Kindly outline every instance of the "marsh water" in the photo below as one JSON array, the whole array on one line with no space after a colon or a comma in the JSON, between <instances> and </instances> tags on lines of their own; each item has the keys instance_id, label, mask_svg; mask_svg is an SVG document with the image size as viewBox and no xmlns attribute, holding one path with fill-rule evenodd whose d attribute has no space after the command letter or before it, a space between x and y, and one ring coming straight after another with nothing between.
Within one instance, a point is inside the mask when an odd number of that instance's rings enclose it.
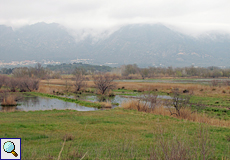
<instances>
[{"instance_id":1,"label":"marsh water","mask_svg":"<svg viewBox=\"0 0 230 160\"><path fill-rule=\"evenodd\" d=\"M81 106L81 105L71 102L65 102L65 101L53 98L49 98L43 97L36 96L32 97L25 97L17 103L20 105L10 107L8 106L6 107L0 106L0 111L28 111L47 110L52 110L54 109L59 110L65 110L67 109L81 111L93 111L98 110L98 108ZM78 99L93 102L106 102L108 101L112 103L112 108L119 107L122 102L127 101L131 99L135 99L139 97L135 96L125 96L117 95L113 97L107 97L91 95L92 96L85 96L81 97L73 96L63 96L65 97L74 99ZM170 99L172 97L168 96L165 96L159 95L158 98L166 99Z\"/></svg>"},{"instance_id":2,"label":"marsh water","mask_svg":"<svg viewBox=\"0 0 230 160\"><path fill-rule=\"evenodd\" d=\"M67 109L81 111L93 111L98 110L97 108L81 106L81 105L75 103L67 102L60 100L52 98L41 97L37 97L37 96L35 97L26 97L22 100L18 102L19 105L12 107L6 107L0 106L0 110L9 111L17 110L20 111L28 111L47 110L51 110L55 109L59 110L63 110Z\"/></svg>"}]
</instances>

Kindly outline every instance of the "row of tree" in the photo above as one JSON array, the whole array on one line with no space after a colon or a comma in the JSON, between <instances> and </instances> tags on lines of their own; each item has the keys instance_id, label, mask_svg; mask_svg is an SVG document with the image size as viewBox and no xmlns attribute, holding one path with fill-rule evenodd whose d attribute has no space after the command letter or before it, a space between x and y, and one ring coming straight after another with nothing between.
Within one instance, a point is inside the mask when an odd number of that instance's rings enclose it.
<instances>
[{"instance_id":1,"label":"row of tree","mask_svg":"<svg viewBox=\"0 0 230 160\"><path fill-rule=\"evenodd\" d=\"M74 72L76 68L82 68L80 69L84 70L84 74L86 74L90 75L95 73L96 72L110 72L112 69L112 67L101 65L103 66L99 65L92 65L88 64L78 63L69 64L63 63L64 64L54 65L47 65L47 67L46 68L52 71L57 71L61 73L62 74L72 74Z\"/></svg>"},{"instance_id":2,"label":"row of tree","mask_svg":"<svg viewBox=\"0 0 230 160\"><path fill-rule=\"evenodd\" d=\"M10 74L14 77L18 78L27 77L40 79L55 78L60 78L60 72L55 72L43 67L40 63L38 63L33 67L20 67L12 69L9 69L3 68L0 73L5 74Z\"/></svg>"},{"instance_id":3,"label":"row of tree","mask_svg":"<svg viewBox=\"0 0 230 160\"><path fill-rule=\"evenodd\" d=\"M21 78L9 77L4 75L0 75L0 88L4 87L6 91L7 90L11 92L15 92L17 91L21 92L25 92L29 91L30 92L34 90L37 90L39 87L39 79L31 78L24 77L26 78Z\"/></svg>"},{"instance_id":4,"label":"row of tree","mask_svg":"<svg viewBox=\"0 0 230 160\"><path fill-rule=\"evenodd\" d=\"M93 77L94 86L98 91L99 93L104 95L105 94L110 90L115 88L117 84L114 81L117 77L108 73L99 73L94 75L93 75L92 79ZM75 83L74 82L75 92L81 91L80 90L87 87L87 85L85 75L82 75L81 73L77 73L79 74L76 74L74 79Z\"/></svg>"},{"instance_id":5,"label":"row of tree","mask_svg":"<svg viewBox=\"0 0 230 160\"><path fill-rule=\"evenodd\" d=\"M166 68L160 67L156 67L140 68L135 64L131 64L127 65L124 65L117 69L123 77L131 78L129 77L132 75L137 74L141 75L141 76L143 79L149 77L160 77L165 76L178 77L189 77L194 76L207 78L230 77L230 68L220 69L222 68L214 67L210 67L206 68L202 67L193 67L195 66L187 67L176 68L170 67Z\"/></svg>"},{"instance_id":6,"label":"row of tree","mask_svg":"<svg viewBox=\"0 0 230 160\"><path fill-rule=\"evenodd\" d=\"M118 68L113 68L113 71L118 73L124 78L128 79L133 78L133 75L138 75L143 78L165 77L169 76L174 77L189 77L194 76L206 78L230 77L230 68L226 68L224 69L216 67L210 67L206 68L202 67L193 67L195 66L187 67L176 68L170 67L156 67L140 68L135 64L131 64L127 65L124 65ZM73 65L67 64L60 65L53 67L55 66L50 66L44 67L39 63L32 67L22 67L11 69L7 69L5 68L1 69L0 73L5 74L11 74L15 77L29 77L42 79L53 78L60 78L60 74L66 74L66 73L75 75L77 74L88 75L92 75L96 73L103 72L111 72L111 67L100 66L92 68L96 66L87 65L71 64ZM62 67L66 69L62 70ZM51 69L54 70L55 71L51 71Z\"/></svg>"}]
</instances>

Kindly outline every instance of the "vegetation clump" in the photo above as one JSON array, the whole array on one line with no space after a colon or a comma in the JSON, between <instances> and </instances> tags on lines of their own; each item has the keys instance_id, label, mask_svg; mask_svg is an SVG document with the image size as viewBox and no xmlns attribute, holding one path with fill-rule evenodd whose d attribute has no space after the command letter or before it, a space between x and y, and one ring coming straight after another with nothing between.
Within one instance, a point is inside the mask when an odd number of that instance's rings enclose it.
<instances>
[{"instance_id":1,"label":"vegetation clump","mask_svg":"<svg viewBox=\"0 0 230 160\"><path fill-rule=\"evenodd\" d=\"M87 87L87 83L84 81L86 81L86 77L81 73L79 73L75 75L74 79L74 83L75 91L76 93L80 91L82 89L86 87Z\"/></svg>"},{"instance_id":2,"label":"vegetation clump","mask_svg":"<svg viewBox=\"0 0 230 160\"><path fill-rule=\"evenodd\" d=\"M12 94L8 91L5 90L1 91L0 96L1 106L17 106L17 101L21 99L22 97L20 95L16 94Z\"/></svg>"},{"instance_id":3,"label":"vegetation clump","mask_svg":"<svg viewBox=\"0 0 230 160\"><path fill-rule=\"evenodd\" d=\"M93 76L93 80L96 88L98 89L99 93L104 95L104 94L112 89L116 89L115 88L117 85L118 84L113 81L117 78L116 77L115 75L111 75L107 73L105 74L100 73L98 74Z\"/></svg>"}]
</instances>

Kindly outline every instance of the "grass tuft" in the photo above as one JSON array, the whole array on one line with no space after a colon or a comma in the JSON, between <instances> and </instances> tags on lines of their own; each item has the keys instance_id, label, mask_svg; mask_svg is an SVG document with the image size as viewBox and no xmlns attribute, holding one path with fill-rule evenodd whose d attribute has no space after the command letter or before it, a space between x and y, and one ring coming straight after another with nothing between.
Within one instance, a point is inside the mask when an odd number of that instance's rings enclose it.
<instances>
[{"instance_id":1,"label":"grass tuft","mask_svg":"<svg viewBox=\"0 0 230 160\"><path fill-rule=\"evenodd\" d=\"M100 103L103 109L104 108L112 108L112 106L111 102L107 101L108 102L100 102Z\"/></svg>"},{"instance_id":2,"label":"grass tuft","mask_svg":"<svg viewBox=\"0 0 230 160\"><path fill-rule=\"evenodd\" d=\"M74 136L72 134L68 133L63 136L63 140L69 141L74 140Z\"/></svg>"}]
</instances>

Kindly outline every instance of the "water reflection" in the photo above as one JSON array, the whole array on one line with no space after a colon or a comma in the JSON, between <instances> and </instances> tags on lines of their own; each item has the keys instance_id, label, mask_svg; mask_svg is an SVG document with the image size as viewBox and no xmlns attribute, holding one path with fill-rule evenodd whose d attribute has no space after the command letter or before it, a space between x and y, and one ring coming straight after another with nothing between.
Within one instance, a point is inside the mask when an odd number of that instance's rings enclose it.
<instances>
[{"instance_id":1,"label":"water reflection","mask_svg":"<svg viewBox=\"0 0 230 160\"><path fill-rule=\"evenodd\" d=\"M61 100L43 97L25 97L25 98L21 100L18 103L21 105L10 107L6 107L0 106L0 111L27 111L46 110L51 110L55 109L59 110L63 110L67 109L81 111L93 111L98 110L97 108L89 107L82 106L75 103L67 102ZM140 98L140 95L139 97L135 96L128 96L117 95L113 97L107 97L99 95L95 95L91 96L87 96L79 98L82 100L85 100L93 102L106 102L108 101L112 103L113 104L117 104L121 105L123 103L121 102L127 101L133 99ZM160 96L159 94L158 98L166 99L170 99L172 97L168 96ZM72 96L68 96L68 98L78 99L79 97ZM117 107L116 105L113 105L112 108Z\"/></svg>"},{"instance_id":2,"label":"water reflection","mask_svg":"<svg viewBox=\"0 0 230 160\"><path fill-rule=\"evenodd\" d=\"M107 102L107 101L112 103L113 104L119 104L120 107L120 105L123 101L127 101L135 98L133 97L127 97L118 95L111 97L98 95L96 96L90 96L82 97L82 100L86 100L92 102ZM113 105L112 109L113 108L118 106L117 105Z\"/></svg>"},{"instance_id":3,"label":"water reflection","mask_svg":"<svg viewBox=\"0 0 230 160\"><path fill-rule=\"evenodd\" d=\"M97 108L89 107L82 106L75 103L67 102L61 100L48 98L44 97L27 97L17 103L21 104L17 106L13 108L14 107L1 107L0 110L3 111L14 111L18 110L23 111L27 111L46 110L51 110L55 109L59 110L63 110L67 109L81 111L93 111L98 110Z\"/></svg>"},{"instance_id":4,"label":"water reflection","mask_svg":"<svg viewBox=\"0 0 230 160\"><path fill-rule=\"evenodd\" d=\"M144 95L136 96L129 96L117 95L113 97L107 97L98 95L96 96L88 96L80 98L83 100L87 100L93 102L106 102L108 101L112 103L117 103L121 104L124 101L126 101L139 98L143 96ZM158 95L158 98L163 99L172 99L172 97L171 96L163 95Z\"/></svg>"},{"instance_id":5,"label":"water reflection","mask_svg":"<svg viewBox=\"0 0 230 160\"><path fill-rule=\"evenodd\" d=\"M19 109L15 106L0 106L0 111L7 112L19 111L21 109Z\"/></svg>"}]
</instances>

